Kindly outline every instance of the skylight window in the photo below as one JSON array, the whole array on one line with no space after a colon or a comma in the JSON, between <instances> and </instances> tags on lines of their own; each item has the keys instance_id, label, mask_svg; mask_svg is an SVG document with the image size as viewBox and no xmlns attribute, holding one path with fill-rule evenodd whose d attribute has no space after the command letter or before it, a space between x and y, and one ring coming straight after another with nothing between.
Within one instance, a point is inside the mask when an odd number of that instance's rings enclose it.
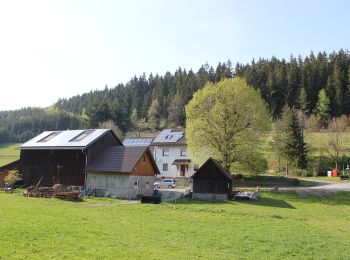
<instances>
[{"instance_id":1,"label":"skylight window","mask_svg":"<svg viewBox=\"0 0 350 260\"><path fill-rule=\"evenodd\" d=\"M84 131L69 141L70 142L78 142L84 139L93 132L95 131L93 130L86 130Z\"/></svg>"},{"instance_id":2,"label":"skylight window","mask_svg":"<svg viewBox=\"0 0 350 260\"><path fill-rule=\"evenodd\" d=\"M166 139L170 139L174 136L172 135L168 135L164 138Z\"/></svg>"},{"instance_id":3,"label":"skylight window","mask_svg":"<svg viewBox=\"0 0 350 260\"><path fill-rule=\"evenodd\" d=\"M46 142L52 139L57 136L57 135L61 133L61 131L56 131L58 132L53 132L48 135L47 136L43 138L36 142Z\"/></svg>"}]
</instances>

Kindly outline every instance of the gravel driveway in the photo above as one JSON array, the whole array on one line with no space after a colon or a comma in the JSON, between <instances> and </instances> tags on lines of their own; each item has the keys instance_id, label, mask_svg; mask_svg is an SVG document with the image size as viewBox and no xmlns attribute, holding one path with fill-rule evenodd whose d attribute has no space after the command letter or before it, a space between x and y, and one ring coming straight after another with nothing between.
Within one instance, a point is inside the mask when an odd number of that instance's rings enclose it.
<instances>
[{"instance_id":1,"label":"gravel driveway","mask_svg":"<svg viewBox=\"0 0 350 260\"><path fill-rule=\"evenodd\" d=\"M316 186L308 187L290 187L280 188L278 189L282 191L295 190L300 196L304 196L308 193L311 193L319 196L326 195L342 191L350 191L350 183L348 182L341 183L341 182L322 181L316 180L311 180L316 183ZM307 179L303 179L301 180L312 181Z\"/></svg>"}]
</instances>

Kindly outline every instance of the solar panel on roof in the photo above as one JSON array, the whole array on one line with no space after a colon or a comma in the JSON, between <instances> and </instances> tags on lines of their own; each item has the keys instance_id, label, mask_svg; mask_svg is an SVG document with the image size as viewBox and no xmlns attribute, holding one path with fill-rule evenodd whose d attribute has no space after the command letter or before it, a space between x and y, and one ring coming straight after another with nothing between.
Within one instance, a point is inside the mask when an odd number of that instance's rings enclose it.
<instances>
[{"instance_id":1,"label":"solar panel on roof","mask_svg":"<svg viewBox=\"0 0 350 260\"><path fill-rule=\"evenodd\" d=\"M172 129L164 129L154 140L154 142L156 142L171 143L176 142L183 137L184 133L184 132L181 131L177 132L173 132Z\"/></svg>"},{"instance_id":2,"label":"solar panel on roof","mask_svg":"<svg viewBox=\"0 0 350 260\"><path fill-rule=\"evenodd\" d=\"M36 142L46 142L50 140L62 132L63 131L58 131L56 132L52 132L45 137L41 139L38 141Z\"/></svg>"},{"instance_id":3,"label":"solar panel on roof","mask_svg":"<svg viewBox=\"0 0 350 260\"><path fill-rule=\"evenodd\" d=\"M151 138L138 138L132 139L134 138L128 138L130 139L126 139L123 141L123 145L126 146L149 146L151 143L153 139Z\"/></svg>"},{"instance_id":4,"label":"solar panel on roof","mask_svg":"<svg viewBox=\"0 0 350 260\"><path fill-rule=\"evenodd\" d=\"M78 142L84 139L93 132L95 131L93 130L84 130L84 131L69 141L70 142Z\"/></svg>"}]
</instances>

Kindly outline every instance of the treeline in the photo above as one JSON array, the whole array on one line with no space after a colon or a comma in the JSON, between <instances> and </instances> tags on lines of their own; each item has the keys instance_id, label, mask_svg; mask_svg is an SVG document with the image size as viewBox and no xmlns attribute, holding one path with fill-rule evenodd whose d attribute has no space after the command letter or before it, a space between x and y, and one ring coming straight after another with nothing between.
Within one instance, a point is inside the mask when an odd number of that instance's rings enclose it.
<instances>
[{"instance_id":1,"label":"treeline","mask_svg":"<svg viewBox=\"0 0 350 260\"><path fill-rule=\"evenodd\" d=\"M7 142L24 142L33 137L46 130L76 129L82 127L81 121L80 117L68 112L59 110L52 108L24 108L19 110L9 111L4 111L0 112L0 143Z\"/></svg>"},{"instance_id":2,"label":"treeline","mask_svg":"<svg viewBox=\"0 0 350 260\"><path fill-rule=\"evenodd\" d=\"M88 127L96 127L98 123L111 118L123 131L127 131L143 122L151 129L157 129L166 126L184 126L185 122L185 114L184 107L192 97L193 93L204 86L207 81L216 82L226 78L231 78L233 71L230 61L224 63L219 63L215 69L207 64L204 65L196 72L179 68L172 75L169 71L163 76L151 74L147 79L145 75L132 78L126 85L120 84L114 88L110 89L106 87L102 90L93 91L67 99L60 99L55 105L57 108L82 115L84 122L86 122Z\"/></svg>"},{"instance_id":3,"label":"treeline","mask_svg":"<svg viewBox=\"0 0 350 260\"><path fill-rule=\"evenodd\" d=\"M334 52L328 55L324 52L316 55L312 53L304 59L292 57L287 61L283 59L282 60L272 57L271 60L260 59L256 62L253 60L251 64L244 65L238 63L235 69L235 75L244 77L248 84L260 90L262 96L268 104L275 117L280 115L285 104L301 110L307 114L317 113L317 104L319 100L320 91L323 89L329 100L329 108L328 112L331 117L339 116L343 114L349 115L350 111L350 56L348 51L340 50L338 53Z\"/></svg>"},{"instance_id":4,"label":"treeline","mask_svg":"<svg viewBox=\"0 0 350 260\"><path fill-rule=\"evenodd\" d=\"M244 77L248 84L259 90L275 118L280 117L284 105L301 110L308 116L319 113L323 125L328 117L337 117L343 114L350 115L350 55L348 51L341 50L329 54L323 53L311 54L304 58L291 56L288 60L275 58L254 60L249 64L237 64L234 69L230 61L220 63L215 67L205 64L196 71L179 68L173 73L168 72L163 75L135 76L126 84L118 84L116 87L93 91L67 99L60 99L53 106L54 110L50 112L46 109L25 109L7 112L0 112L0 138L10 140L22 141L44 130L62 129L84 127L96 127L102 122L113 120L121 130L125 131L145 129L159 129L167 127L185 126L185 112L184 108L196 91L204 86L206 82L217 82L223 79L238 76ZM317 112L318 106L323 109ZM320 95L322 99L320 104Z\"/></svg>"}]
</instances>

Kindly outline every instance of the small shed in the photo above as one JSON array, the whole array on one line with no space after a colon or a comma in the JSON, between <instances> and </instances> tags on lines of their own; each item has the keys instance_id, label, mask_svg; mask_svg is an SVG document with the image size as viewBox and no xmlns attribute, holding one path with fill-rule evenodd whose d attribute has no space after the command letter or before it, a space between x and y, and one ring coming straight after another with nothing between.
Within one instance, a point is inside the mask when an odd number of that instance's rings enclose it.
<instances>
[{"instance_id":1,"label":"small shed","mask_svg":"<svg viewBox=\"0 0 350 260\"><path fill-rule=\"evenodd\" d=\"M208 200L213 201L217 200L221 201L231 198L232 190L232 178L230 172L223 167L219 162L212 158L210 158L192 175L193 183L193 199L202 200Z\"/></svg>"},{"instance_id":2,"label":"small shed","mask_svg":"<svg viewBox=\"0 0 350 260\"><path fill-rule=\"evenodd\" d=\"M105 148L88 166L86 170L87 174L86 187L94 190L96 196L107 196L130 199L135 198L139 195L152 195L154 188L154 179L156 174L160 174L158 168L148 147L138 146L111 146Z\"/></svg>"}]
</instances>

